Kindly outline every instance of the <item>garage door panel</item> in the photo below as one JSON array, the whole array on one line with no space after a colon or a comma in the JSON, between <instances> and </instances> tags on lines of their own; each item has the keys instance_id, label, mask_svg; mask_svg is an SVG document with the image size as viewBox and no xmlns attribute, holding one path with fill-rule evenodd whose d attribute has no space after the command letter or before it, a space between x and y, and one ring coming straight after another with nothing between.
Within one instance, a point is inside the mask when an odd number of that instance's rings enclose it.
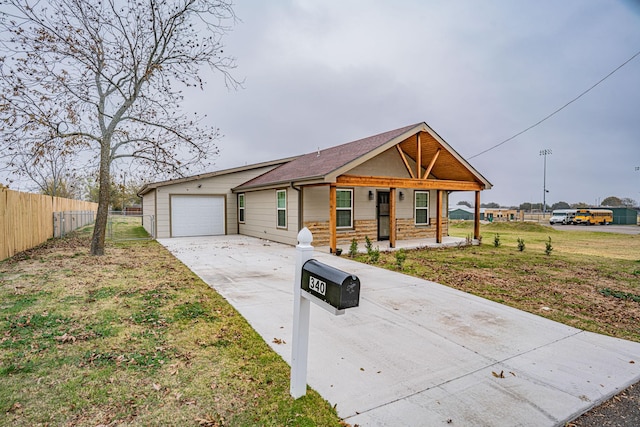
<instances>
[{"instance_id":1,"label":"garage door panel","mask_svg":"<svg viewBox=\"0 0 640 427\"><path fill-rule=\"evenodd\" d=\"M171 198L171 221L172 237L180 237L210 235L225 235L225 219L224 196L196 196L174 195Z\"/></svg>"}]
</instances>

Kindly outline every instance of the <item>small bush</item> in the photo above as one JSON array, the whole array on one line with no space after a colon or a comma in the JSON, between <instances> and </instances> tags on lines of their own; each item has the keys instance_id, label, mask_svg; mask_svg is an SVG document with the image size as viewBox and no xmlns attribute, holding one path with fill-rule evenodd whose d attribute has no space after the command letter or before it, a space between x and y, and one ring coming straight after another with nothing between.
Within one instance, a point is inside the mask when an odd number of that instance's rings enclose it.
<instances>
[{"instance_id":1,"label":"small bush","mask_svg":"<svg viewBox=\"0 0 640 427\"><path fill-rule=\"evenodd\" d=\"M550 255L553 249L551 242L551 238L549 235L548 240L545 244L546 246L545 251L546 255Z\"/></svg>"},{"instance_id":2,"label":"small bush","mask_svg":"<svg viewBox=\"0 0 640 427\"><path fill-rule=\"evenodd\" d=\"M380 251L378 247L374 248L376 249L371 249L369 253L368 252L369 258L369 262L373 264L374 264L378 263L380 255Z\"/></svg>"},{"instance_id":3,"label":"small bush","mask_svg":"<svg viewBox=\"0 0 640 427\"><path fill-rule=\"evenodd\" d=\"M518 238L517 241L517 246L519 251L524 251L525 247L525 243L523 239L522 238Z\"/></svg>"},{"instance_id":4,"label":"small bush","mask_svg":"<svg viewBox=\"0 0 640 427\"><path fill-rule=\"evenodd\" d=\"M399 250L395 252L396 266L399 270L403 270L403 267L406 260L407 255L405 250L403 249L399 249Z\"/></svg>"},{"instance_id":5,"label":"small bush","mask_svg":"<svg viewBox=\"0 0 640 427\"><path fill-rule=\"evenodd\" d=\"M365 247L368 255L371 255L371 253L373 250L372 242L367 235L366 237L365 235Z\"/></svg>"},{"instance_id":6,"label":"small bush","mask_svg":"<svg viewBox=\"0 0 640 427\"><path fill-rule=\"evenodd\" d=\"M499 247L501 243L500 240L500 236L497 232L494 237L494 247Z\"/></svg>"},{"instance_id":7,"label":"small bush","mask_svg":"<svg viewBox=\"0 0 640 427\"><path fill-rule=\"evenodd\" d=\"M352 259L353 258L357 255L358 251L358 244L356 239L354 238L353 238L350 245L349 251L349 255Z\"/></svg>"}]
</instances>

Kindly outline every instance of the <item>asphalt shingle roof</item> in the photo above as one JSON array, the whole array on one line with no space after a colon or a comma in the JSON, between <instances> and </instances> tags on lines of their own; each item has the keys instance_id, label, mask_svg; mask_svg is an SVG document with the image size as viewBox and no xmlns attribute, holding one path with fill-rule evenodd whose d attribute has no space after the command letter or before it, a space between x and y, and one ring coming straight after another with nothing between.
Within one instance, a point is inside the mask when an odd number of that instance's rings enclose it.
<instances>
[{"instance_id":1,"label":"asphalt shingle roof","mask_svg":"<svg viewBox=\"0 0 640 427\"><path fill-rule=\"evenodd\" d=\"M245 183L241 185L238 189L266 186L281 183L321 178L369 153L411 129L422 124L418 123L393 130L333 147L303 155Z\"/></svg>"}]
</instances>

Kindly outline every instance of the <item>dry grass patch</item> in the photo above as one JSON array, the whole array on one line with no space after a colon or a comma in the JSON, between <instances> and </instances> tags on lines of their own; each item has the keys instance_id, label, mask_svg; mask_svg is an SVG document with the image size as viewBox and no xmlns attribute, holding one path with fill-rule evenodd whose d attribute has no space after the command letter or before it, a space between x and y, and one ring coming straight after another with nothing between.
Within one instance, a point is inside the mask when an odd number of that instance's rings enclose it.
<instances>
[{"instance_id":1,"label":"dry grass patch","mask_svg":"<svg viewBox=\"0 0 640 427\"><path fill-rule=\"evenodd\" d=\"M110 425L240 426L253 425L292 426L341 425L334 409L315 392L295 401L289 396L289 367L255 332L231 306L157 243L148 241L110 244L104 257L89 256L87 236L77 235L66 239L52 241L0 264L0 425L32 426L37 425L85 426Z\"/></svg>"}]
</instances>

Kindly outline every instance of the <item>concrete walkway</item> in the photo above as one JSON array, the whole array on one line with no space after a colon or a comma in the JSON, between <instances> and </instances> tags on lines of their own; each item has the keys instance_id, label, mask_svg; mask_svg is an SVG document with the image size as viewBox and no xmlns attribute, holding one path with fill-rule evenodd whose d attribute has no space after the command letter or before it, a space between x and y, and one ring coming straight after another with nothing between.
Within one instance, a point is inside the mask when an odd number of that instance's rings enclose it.
<instances>
[{"instance_id":1,"label":"concrete walkway","mask_svg":"<svg viewBox=\"0 0 640 427\"><path fill-rule=\"evenodd\" d=\"M348 310L344 316L333 316L312 304L307 383L338 409L339 415L352 425L369 426L560 426L627 387L640 380L640 344L586 332L434 283L330 255L324 251L316 251L315 259L359 276L362 285L360 307ZM291 362L291 349L295 247L242 236L161 239L160 243L230 302L285 361Z\"/></svg>"}]
</instances>

